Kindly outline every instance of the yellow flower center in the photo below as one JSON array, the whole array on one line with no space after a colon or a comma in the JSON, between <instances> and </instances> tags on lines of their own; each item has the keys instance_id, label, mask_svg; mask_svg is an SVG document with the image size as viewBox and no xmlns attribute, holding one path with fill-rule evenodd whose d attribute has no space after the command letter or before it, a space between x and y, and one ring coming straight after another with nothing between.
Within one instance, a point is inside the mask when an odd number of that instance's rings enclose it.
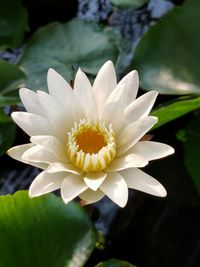
<instances>
[{"instance_id":1,"label":"yellow flower center","mask_svg":"<svg viewBox=\"0 0 200 267\"><path fill-rule=\"evenodd\" d=\"M106 137L104 133L98 125L88 125L84 127L83 127L77 132L75 136L76 142L79 147L79 151L82 150L86 153L90 153L90 154L99 152L99 150L103 147L107 145L106 138Z\"/></svg>"},{"instance_id":2,"label":"yellow flower center","mask_svg":"<svg viewBox=\"0 0 200 267\"><path fill-rule=\"evenodd\" d=\"M71 162L75 164L75 166L85 172L97 172L102 170L106 168L111 161L112 161L116 154L116 146L114 133L111 125L107 128L104 124L96 123L89 123L82 119L79 124L75 123L74 126L68 134L68 140L67 149L69 158Z\"/></svg>"}]
</instances>

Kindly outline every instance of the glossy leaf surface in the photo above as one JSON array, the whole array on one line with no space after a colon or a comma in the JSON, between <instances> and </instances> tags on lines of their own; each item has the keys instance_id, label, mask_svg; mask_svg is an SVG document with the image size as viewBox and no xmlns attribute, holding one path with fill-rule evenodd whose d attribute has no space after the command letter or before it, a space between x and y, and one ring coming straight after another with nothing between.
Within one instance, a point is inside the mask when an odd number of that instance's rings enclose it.
<instances>
[{"instance_id":1,"label":"glossy leaf surface","mask_svg":"<svg viewBox=\"0 0 200 267\"><path fill-rule=\"evenodd\" d=\"M33 266L42 267L46 266L57 267L63 267L68 266L79 267L83 265L89 256L94 246L94 234L88 217L80 206L72 202L66 206L59 198L52 194L41 197L29 199L27 191L18 191L14 196L9 195L0 197L0 231L1 235L0 244L0 266L18 267L29 267Z\"/></svg>"}]
</instances>

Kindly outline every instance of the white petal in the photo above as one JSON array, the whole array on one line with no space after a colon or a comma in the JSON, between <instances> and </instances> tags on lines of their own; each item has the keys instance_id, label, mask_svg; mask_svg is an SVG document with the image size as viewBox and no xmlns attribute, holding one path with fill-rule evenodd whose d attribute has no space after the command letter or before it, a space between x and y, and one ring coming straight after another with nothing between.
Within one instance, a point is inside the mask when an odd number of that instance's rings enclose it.
<instances>
[{"instance_id":1,"label":"white petal","mask_svg":"<svg viewBox=\"0 0 200 267\"><path fill-rule=\"evenodd\" d=\"M71 87L63 77L54 70L55 69L50 68L48 71L47 78L48 87L50 95L57 99L59 103L63 103L69 99L73 96L73 91Z\"/></svg>"},{"instance_id":2,"label":"white petal","mask_svg":"<svg viewBox=\"0 0 200 267\"><path fill-rule=\"evenodd\" d=\"M84 176L84 180L88 187L93 190L96 191L103 182L105 179L107 175L106 173L100 172L98 173L86 173Z\"/></svg>"},{"instance_id":3,"label":"white petal","mask_svg":"<svg viewBox=\"0 0 200 267\"><path fill-rule=\"evenodd\" d=\"M50 174L45 171L43 171L35 178L30 187L29 191L29 195L30 197L34 197L42 195L53 191L59 189L64 178L65 177L61 174Z\"/></svg>"},{"instance_id":4,"label":"white petal","mask_svg":"<svg viewBox=\"0 0 200 267\"><path fill-rule=\"evenodd\" d=\"M20 161L22 161L21 156L22 158L23 153L30 148L34 146L34 144L29 143L27 144L21 145L10 148L7 152L7 154L11 157Z\"/></svg>"},{"instance_id":5,"label":"white petal","mask_svg":"<svg viewBox=\"0 0 200 267\"><path fill-rule=\"evenodd\" d=\"M114 202L121 207L123 207L126 205L128 198L128 188L126 183L124 179L119 173L115 172L116 173L109 173L105 180L100 187L100 191L101 190Z\"/></svg>"},{"instance_id":6,"label":"white petal","mask_svg":"<svg viewBox=\"0 0 200 267\"><path fill-rule=\"evenodd\" d=\"M82 119L86 118L86 115L84 107L80 100L76 94L74 94L74 96L73 100L71 104L72 104L73 114L73 120L77 122L81 120Z\"/></svg>"},{"instance_id":7,"label":"white petal","mask_svg":"<svg viewBox=\"0 0 200 267\"><path fill-rule=\"evenodd\" d=\"M138 98L128 106L127 107L125 110L125 118L126 122L131 123L129 122L134 122L139 119L144 117L148 116L155 102L158 92L156 91L152 91L145 93L145 94Z\"/></svg>"},{"instance_id":8,"label":"white petal","mask_svg":"<svg viewBox=\"0 0 200 267\"><path fill-rule=\"evenodd\" d=\"M117 85L117 82L115 70L112 62L111 61L107 61L101 68L98 73L94 82L93 86L94 94L96 98L97 106L99 114L101 114L102 107L103 107L108 97L112 91Z\"/></svg>"},{"instance_id":9,"label":"white petal","mask_svg":"<svg viewBox=\"0 0 200 267\"><path fill-rule=\"evenodd\" d=\"M151 116L149 116L141 119L128 125L120 134L117 138L117 148L118 146L117 154L118 156L124 153L140 140L142 136L144 136L149 129L151 129L154 124L157 123L158 118Z\"/></svg>"},{"instance_id":10,"label":"white petal","mask_svg":"<svg viewBox=\"0 0 200 267\"><path fill-rule=\"evenodd\" d=\"M105 122L108 126L111 123L116 134L121 127L123 121L124 123L124 111L127 99L127 92L126 88L122 85L121 86L117 86L112 92L108 98L103 108L101 117L101 121Z\"/></svg>"},{"instance_id":11,"label":"white petal","mask_svg":"<svg viewBox=\"0 0 200 267\"><path fill-rule=\"evenodd\" d=\"M127 105L131 103L135 100L138 90L139 85L139 81L138 72L136 70L132 70L134 71L129 72L119 83L118 85L122 85L122 84L126 86L127 88L128 94L127 101L126 105Z\"/></svg>"},{"instance_id":12,"label":"white petal","mask_svg":"<svg viewBox=\"0 0 200 267\"><path fill-rule=\"evenodd\" d=\"M59 140L59 139L53 136L47 135L42 135L40 136L32 136L30 139L31 142L37 145L43 146L45 149L54 154L59 158L64 161L68 160L67 159L67 155L66 150L64 146Z\"/></svg>"},{"instance_id":13,"label":"white petal","mask_svg":"<svg viewBox=\"0 0 200 267\"><path fill-rule=\"evenodd\" d=\"M46 168L48 165L45 163L33 163L22 159L22 157L25 151L29 149L35 145L30 143L28 144L26 144L17 146L10 148L7 152L8 155L13 158L24 163L29 164L36 167L43 169L47 169Z\"/></svg>"},{"instance_id":14,"label":"white petal","mask_svg":"<svg viewBox=\"0 0 200 267\"><path fill-rule=\"evenodd\" d=\"M70 175L64 179L61 185L61 195L64 202L67 203L76 197L83 192L89 187L84 183L83 178L82 176L79 176L72 174Z\"/></svg>"},{"instance_id":15,"label":"white petal","mask_svg":"<svg viewBox=\"0 0 200 267\"><path fill-rule=\"evenodd\" d=\"M47 79L50 94L56 99L61 106L61 107L65 107L66 111L65 111L68 115L66 118L69 120L71 118L71 114L72 114L75 121L79 121L77 120L82 119L85 117L84 109L81 103L77 97L75 96L74 91L61 75L57 73L54 69L49 69Z\"/></svg>"},{"instance_id":16,"label":"white petal","mask_svg":"<svg viewBox=\"0 0 200 267\"><path fill-rule=\"evenodd\" d=\"M150 141L141 141L134 145L128 153L134 153L142 157L148 161L157 159L162 158L174 153L174 149L170 146L162 143Z\"/></svg>"},{"instance_id":17,"label":"white petal","mask_svg":"<svg viewBox=\"0 0 200 267\"><path fill-rule=\"evenodd\" d=\"M131 188L139 190L147 193L153 195L161 197L165 197L167 194L165 189L156 179L142 171L138 169L134 168L135 169L131 169L125 170L120 172L124 178L129 188Z\"/></svg>"},{"instance_id":18,"label":"white petal","mask_svg":"<svg viewBox=\"0 0 200 267\"><path fill-rule=\"evenodd\" d=\"M19 91L19 93L21 100L23 103L26 109L29 113L33 113L39 115L44 115L44 113L41 106L40 105L37 94L31 90L26 88L21 88Z\"/></svg>"},{"instance_id":19,"label":"white petal","mask_svg":"<svg viewBox=\"0 0 200 267\"><path fill-rule=\"evenodd\" d=\"M72 117L76 122L80 119L85 117L84 110L81 103L80 102L77 97L75 97L74 91L61 75L57 73L54 69L49 69L47 79L50 95L54 97L57 101L59 103L60 107L64 109L65 119L67 121L62 123L68 123L68 125L71 125L72 121L71 122Z\"/></svg>"},{"instance_id":20,"label":"white petal","mask_svg":"<svg viewBox=\"0 0 200 267\"><path fill-rule=\"evenodd\" d=\"M25 131L28 135L32 136L33 135L41 135L45 134L46 135L51 134L53 130L52 129L49 124L48 120L41 116L35 114L24 112L13 112L11 115L16 124Z\"/></svg>"},{"instance_id":21,"label":"white petal","mask_svg":"<svg viewBox=\"0 0 200 267\"><path fill-rule=\"evenodd\" d=\"M80 174L82 172L77 168L73 165L74 164L68 163L54 162L52 163L48 166L47 171L49 173L64 172L76 174Z\"/></svg>"},{"instance_id":22,"label":"white petal","mask_svg":"<svg viewBox=\"0 0 200 267\"><path fill-rule=\"evenodd\" d=\"M90 121L94 121L98 119L96 101L94 95L94 93L91 85L90 82L84 72L79 68L79 69L76 75L74 85L74 90L77 95L78 95L79 99L84 107L86 115L86 118Z\"/></svg>"},{"instance_id":23,"label":"white petal","mask_svg":"<svg viewBox=\"0 0 200 267\"><path fill-rule=\"evenodd\" d=\"M138 155L132 154L130 154L126 156L121 158L117 158L112 161L106 170L108 172L118 171L121 170L129 168L138 167L143 167L147 165L148 163L148 161L144 158Z\"/></svg>"},{"instance_id":24,"label":"white petal","mask_svg":"<svg viewBox=\"0 0 200 267\"><path fill-rule=\"evenodd\" d=\"M102 191L98 190L96 191L90 190L92 189L87 189L87 190L80 194L79 197L85 202L84 205L85 205L97 202L101 200L105 195Z\"/></svg>"},{"instance_id":25,"label":"white petal","mask_svg":"<svg viewBox=\"0 0 200 267\"><path fill-rule=\"evenodd\" d=\"M30 162L40 162L49 164L53 162L58 161L57 157L55 155L51 153L43 147L39 145L36 145L26 150L22 156L22 160Z\"/></svg>"},{"instance_id":26,"label":"white petal","mask_svg":"<svg viewBox=\"0 0 200 267\"><path fill-rule=\"evenodd\" d=\"M45 92L43 91L37 91L39 102L40 100L40 105L42 106L45 111L46 116L48 119L50 123L52 128L56 134L63 142L67 139L66 136L67 131L69 131L73 124L73 117L72 112L68 110L66 112L66 106L59 103L51 96Z\"/></svg>"}]
</instances>

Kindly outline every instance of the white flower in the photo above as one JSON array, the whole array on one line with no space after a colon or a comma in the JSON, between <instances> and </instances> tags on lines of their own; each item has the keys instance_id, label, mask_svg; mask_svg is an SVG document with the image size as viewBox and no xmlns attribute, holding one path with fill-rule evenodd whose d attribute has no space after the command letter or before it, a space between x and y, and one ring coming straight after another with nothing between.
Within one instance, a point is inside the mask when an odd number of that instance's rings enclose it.
<instances>
[{"instance_id":1,"label":"white flower","mask_svg":"<svg viewBox=\"0 0 200 267\"><path fill-rule=\"evenodd\" d=\"M11 148L7 153L12 157L20 161L39 167L44 170L35 179L30 186L29 195L32 197L39 196L60 188L63 201L67 203L78 196L86 203L92 203L98 201L106 195L122 208L126 205L128 197L128 188L132 188L146 192L150 194L162 197L166 196L166 190L158 181L138 168L146 166L149 161L164 157L175 152L173 148L165 144L149 141L140 140L157 121L157 117L148 116L157 96L157 91L150 91L135 100L138 88L138 75L136 71L129 72L117 85L115 70L112 62L108 61L101 68L92 86L84 73L79 69L76 75L73 90L67 82L53 69L49 69L47 78L49 94L43 91L34 92L25 88L20 89L20 96L27 112L12 112L12 118L30 137L30 143Z\"/></svg>"}]
</instances>

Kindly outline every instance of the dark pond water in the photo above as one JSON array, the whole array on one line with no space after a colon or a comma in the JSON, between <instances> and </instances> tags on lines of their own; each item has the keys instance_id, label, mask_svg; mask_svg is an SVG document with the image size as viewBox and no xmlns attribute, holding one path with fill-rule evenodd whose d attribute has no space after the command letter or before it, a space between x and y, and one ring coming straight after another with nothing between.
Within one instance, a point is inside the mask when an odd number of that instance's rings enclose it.
<instances>
[{"instance_id":1,"label":"dark pond water","mask_svg":"<svg viewBox=\"0 0 200 267\"><path fill-rule=\"evenodd\" d=\"M175 156L152 163L144 170L160 180L167 189L169 193L167 198L163 199L156 198L137 191L131 190L128 205L125 209L120 209L106 198L91 207L86 208L91 214L99 237L97 247L86 265L88 267L92 267L100 261L115 258L128 261L140 267L200 267L200 204L199 197L193 183L184 166L183 152L181 144L176 138L176 134L179 129L185 126L190 119L190 114L169 124L154 132L155 140L172 144L176 150ZM90 0L68 1L67 9L65 1L60 1L56 7L52 6L47 11L45 2L35 1L24 1L24 5L28 8L30 16L30 27L32 32L40 26L54 20L65 21L76 16L84 20L91 20L111 25L115 30L120 31L127 42L128 48L121 66L121 74L125 71L133 56L134 49L142 34L154 23L176 4L180 4L184 1L151 0L141 8L136 10L113 10L108 0ZM0 187L0 194L12 193L21 189L27 189L39 170L30 166L23 165L5 156L1 158ZM23 45L14 51L10 50L0 54L1 59L14 63L23 50ZM19 129L17 133L16 144L28 142L28 137Z\"/></svg>"}]
</instances>

